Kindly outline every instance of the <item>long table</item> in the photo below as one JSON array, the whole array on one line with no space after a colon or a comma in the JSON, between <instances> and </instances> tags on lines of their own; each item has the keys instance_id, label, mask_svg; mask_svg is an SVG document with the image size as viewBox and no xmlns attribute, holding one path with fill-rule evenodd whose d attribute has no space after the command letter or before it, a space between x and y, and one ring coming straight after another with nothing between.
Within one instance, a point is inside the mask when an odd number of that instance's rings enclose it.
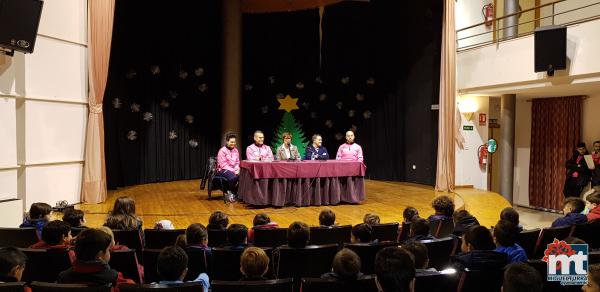
<instances>
[{"instance_id":1,"label":"long table","mask_svg":"<svg viewBox=\"0 0 600 292\"><path fill-rule=\"evenodd\" d=\"M277 206L293 205L298 206L335 205L341 202L348 203L359 203L365 199L365 192L364 179L366 167L362 162L352 161L327 160L325 161L300 161L296 162L282 161L266 162L242 161L240 170L238 194L240 199L251 205L264 206L268 205Z\"/></svg>"}]
</instances>

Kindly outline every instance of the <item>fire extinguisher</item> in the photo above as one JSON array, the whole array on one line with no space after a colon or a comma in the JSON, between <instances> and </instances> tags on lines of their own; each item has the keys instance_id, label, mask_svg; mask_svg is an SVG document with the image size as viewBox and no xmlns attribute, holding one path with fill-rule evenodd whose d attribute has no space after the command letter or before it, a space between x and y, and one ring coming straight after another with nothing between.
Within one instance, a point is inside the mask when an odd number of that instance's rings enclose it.
<instances>
[{"instance_id":1,"label":"fire extinguisher","mask_svg":"<svg viewBox=\"0 0 600 292\"><path fill-rule=\"evenodd\" d=\"M478 147L478 152L477 150L479 164L481 168L484 168L486 165L488 161L488 146L489 145L485 144Z\"/></svg>"},{"instance_id":2,"label":"fire extinguisher","mask_svg":"<svg viewBox=\"0 0 600 292\"><path fill-rule=\"evenodd\" d=\"M482 13L484 17L485 24L486 26L490 26L493 24L494 16L494 8L492 3L490 3L488 4L483 6L482 11Z\"/></svg>"}]
</instances>

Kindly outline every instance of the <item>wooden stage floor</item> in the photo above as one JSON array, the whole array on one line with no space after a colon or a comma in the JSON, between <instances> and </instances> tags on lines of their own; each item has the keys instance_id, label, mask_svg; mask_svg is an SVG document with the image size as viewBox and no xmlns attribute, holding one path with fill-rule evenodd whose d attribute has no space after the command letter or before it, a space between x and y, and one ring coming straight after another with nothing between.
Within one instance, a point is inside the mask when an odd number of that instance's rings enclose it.
<instances>
[{"instance_id":1,"label":"wooden stage floor","mask_svg":"<svg viewBox=\"0 0 600 292\"><path fill-rule=\"evenodd\" d=\"M199 190L199 180L190 180L163 183L155 183L135 186L109 191L108 200L100 204L82 204L77 207L85 211L86 226L95 227L102 225L116 198L120 196L129 196L135 199L137 213L144 222L144 228L152 228L156 221L164 219L171 220L176 228L185 228L192 223L207 224L209 215L214 211L221 210L229 215L230 223L240 223L250 227L255 214L266 213L281 226L287 226L294 221L302 221L310 225L318 225L318 214L322 209L331 208L336 214L336 223L341 224L356 224L361 223L365 213L377 213L381 218L381 222L401 222L404 208L410 206L416 207L423 218L434 212L430 205L431 200L437 195L432 187L406 183L365 180L367 199L359 204L344 204L332 206L266 208L250 208L243 203L224 204L220 191L213 192L213 200L208 200L207 190ZM511 205L503 197L496 193L465 188L448 195L454 198L458 210L464 208L475 215L484 226L492 226L498 221L500 210Z\"/></svg>"}]
</instances>

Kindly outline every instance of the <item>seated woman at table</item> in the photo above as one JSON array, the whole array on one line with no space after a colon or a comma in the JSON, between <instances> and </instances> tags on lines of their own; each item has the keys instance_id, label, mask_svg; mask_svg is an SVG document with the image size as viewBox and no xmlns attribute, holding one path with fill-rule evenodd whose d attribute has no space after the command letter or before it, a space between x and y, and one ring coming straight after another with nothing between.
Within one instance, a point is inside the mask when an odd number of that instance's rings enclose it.
<instances>
[{"instance_id":1,"label":"seated woman at table","mask_svg":"<svg viewBox=\"0 0 600 292\"><path fill-rule=\"evenodd\" d=\"M218 151L217 160L217 173L221 175L227 179L229 187L228 193L231 197L231 192L235 193L237 189L237 185L240 171L240 166L239 153L236 147L236 135L232 133L227 133L225 136L225 140L226 144Z\"/></svg>"},{"instance_id":2,"label":"seated woman at table","mask_svg":"<svg viewBox=\"0 0 600 292\"><path fill-rule=\"evenodd\" d=\"M283 144L278 147L277 150L277 154L276 158L279 160L300 160L301 158L299 154L298 149L295 145L291 144L292 136L289 132L285 132L282 134Z\"/></svg>"},{"instance_id":3,"label":"seated woman at table","mask_svg":"<svg viewBox=\"0 0 600 292\"><path fill-rule=\"evenodd\" d=\"M272 149L268 145L264 145L264 135L262 131L258 130L254 132L253 138L255 143L250 145L246 148L246 159L252 161L274 161Z\"/></svg>"},{"instance_id":4,"label":"seated woman at table","mask_svg":"<svg viewBox=\"0 0 600 292\"><path fill-rule=\"evenodd\" d=\"M312 144L308 146L307 147L305 153L304 160L327 160L329 159L329 155L326 148L322 145L322 139L321 135L315 133L312 137Z\"/></svg>"},{"instance_id":5,"label":"seated woman at table","mask_svg":"<svg viewBox=\"0 0 600 292\"><path fill-rule=\"evenodd\" d=\"M336 157L336 160L361 161L362 163L363 159L363 152L361 146L354 142L355 136L353 131L350 130L346 132L346 143L341 145L338 149Z\"/></svg>"}]
</instances>

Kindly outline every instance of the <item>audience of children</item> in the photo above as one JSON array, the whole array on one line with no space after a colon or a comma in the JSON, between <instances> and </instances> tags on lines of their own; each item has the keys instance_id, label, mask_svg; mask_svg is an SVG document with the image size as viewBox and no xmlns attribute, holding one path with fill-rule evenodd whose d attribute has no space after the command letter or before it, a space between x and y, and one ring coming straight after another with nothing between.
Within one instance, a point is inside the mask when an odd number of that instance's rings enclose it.
<instances>
[{"instance_id":1,"label":"audience of children","mask_svg":"<svg viewBox=\"0 0 600 292\"><path fill-rule=\"evenodd\" d=\"M578 224L587 222L587 216L581 213L585 210L585 203L582 199L575 197L569 197L564 200L563 207L563 211L564 217L558 218L552 223L552 227L569 226L574 224Z\"/></svg>"},{"instance_id":2,"label":"audience of children","mask_svg":"<svg viewBox=\"0 0 600 292\"><path fill-rule=\"evenodd\" d=\"M274 229L279 227L279 225L275 222L271 221L270 217L266 214L264 214L266 213L256 214L253 220L253 226L252 228L248 230L248 242L253 242L254 238L254 230L255 228L266 229Z\"/></svg>"},{"instance_id":3,"label":"audience of children","mask_svg":"<svg viewBox=\"0 0 600 292\"><path fill-rule=\"evenodd\" d=\"M493 230L493 235L496 246L495 251L506 254L510 263L526 262L528 259L525 250L520 246L516 243L518 238L518 234L519 234L517 226L510 222L505 220L500 220L495 226Z\"/></svg>"},{"instance_id":4,"label":"audience of children","mask_svg":"<svg viewBox=\"0 0 600 292\"><path fill-rule=\"evenodd\" d=\"M240 270L243 276L242 281L255 281L266 280L265 275L269 269L269 265L270 261L267 255L263 249L255 247L249 247L244 250L241 256L240 261Z\"/></svg>"},{"instance_id":5,"label":"audience of children","mask_svg":"<svg viewBox=\"0 0 600 292\"><path fill-rule=\"evenodd\" d=\"M390 291L401 292L405 292L414 291L414 285L416 272L412 254L403 248L395 247L387 247L377 252L375 259L374 268L376 276L376 281L381 291L386 292Z\"/></svg>"},{"instance_id":6,"label":"audience of children","mask_svg":"<svg viewBox=\"0 0 600 292\"><path fill-rule=\"evenodd\" d=\"M595 191L594 193L590 194L586 197L587 204L589 211L587 215L587 217L588 221L597 220L595 219L600 219L600 191Z\"/></svg>"},{"instance_id":7,"label":"audience of children","mask_svg":"<svg viewBox=\"0 0 600 292\"><path fill-rule=\"evenodd\" d=\"M226 231L227 235L227 244L223 247L233 250L243 250L248 246L247 241L247 237L248 231L247 227L241 224L230 224Z\"/></svg>"},{"instance_id":8,"label":"audience of children","mask_svg":"<svg viewBox=\"0 0 600 292\"><path fill-rule=\"evenodd\" d=\"M419 217L419 214L417 209L413 207L406 207L403 212L403 221L404 223L408 223L412 222L413 219L415 219L415 217Z\"/></svg>"},{"instance_id":9,"label":"audience of children","mask_svg":"<svg viewBox=\"0 0 600 292\"><path fill-rule=\"evenodd\" d=\"M375 225L380 224L380 218L377 214L373 213L368 213L364 215L363 219L363 223L370 225Z\"/></svg>"},{"instance_id":10,"label":"audience of children","mask_svg":"<svg viewBox=\"0 0 600 292\"><path fill-rule=\"evenodd\" d=\"M445 195L440 195L442 196L435 197L432 202L432 206L436 213L428 217L429 222L437 220L451 219L454 212L455 206L453 200L449 197Z\"/></svg>"},{"instance_id":11,"label":"audience of children","mask_svg":"<svg viewBox=\"0 0 600 292\"><path fill-rule=\"evenodd\" d=\"M320 277L323 279L330 279L342 281L353 280L361 279L364 275L360 272L361 268L361 260L359 256L353 251L347 248L344 248L337 252L334 258L332 265L332 271L324 274Z\"/></svg>"},{"instance_id":12,"label":"audience of children","mask_svg":"<svg viewBox=\"0 0 600 292\"><path fill-rule=\"evenodd\" d=\"M307 224L297 221L290 224L288 228L287 235L288 246L294 248L305 248L308 243L310 235L310 230Z\"/></svg>"},{"instance_id":13,"label":"audience of children","mask_svg":"<svg viewBox=\"0 0 600 292\"><path fill-rule=\"evenodd\" d=\"M354 243L372 243L378 241L374 239L374 237L372 228L369 224L363 223L361 223L356 225L352 228L351 235L351 242Z\"/></svg>"},{"instance_id":14,"label":"audience of children","mask_svg":"<svg viewBox=\"0 0 600 292\"><path fill-rule=\"evenodd\" d=\"M136 216L136 211L135 202L132 198L128 197L120 197L116 199L114 204L113 209L109 214L104 225L112 229L127 230L141 230L142 226L142 220Z\"/></svg>"},{"instance_id":15,"label":"audience of children","mask_svg":"<svg viewBox=\"0 0 600 292\"><path fill-rule=\"evenodd\" d=\"M46 224L42 229L42 236L40 241L30 246L29 248L36 249L68 249L72 248L71 241L72 241L71 230L71 226L67 223L63 221L58 220L54 220Z\"/></svg>"},{"instance_id":16,"label":"audience of children","mask_svg":"<svg viewBox=\"0 0 600 292\"><path fill-rule=\"evenodd\" d=\"M157 259L157 272L160 279L159 284L167 285L171 285L185 283L183 282L188 270L188 257L185 251L181 248L177 246L170 246L162 249ZM208 275L205 273L200 273L196 279L190 282L201 282L205 292L208 292L210 288L210 281Z\"/></svg>"},{"instance_id":17,"label":"audience of children","mask_svg":"<svg viewBox=\"0 0 600 292\"><path fill-rule=\"evenodd\" d=\"M430 234L430 228L428 220L427 220L423 218L414 218L410 225L410 231L408 240L410 241L414 241L429 240L435 239L435 237Z\"/></svg>"},{"instance_id":18,"label":"audience of children","mask_svg":"<svg viewBox=\"0 0 600 292\"><path fill-rule=\"evenodd\" d=\"M334 212L330 209L325 209L320 212L319 217L319 222L320 226L325 227L331 227L336 225L335 221L336 217Z\"/></svg>"},{"instance_id":19,"label":"audience of children","mask_svg":"<svg viewBox=\"0 0 600 292\"><path fill-rule=\"evenodd\" d=\"M505 292L543 292L543 285L542 278L538 271L530 265L523 263L514 263L507 266L504 273L504 277L502 291Z\"/></svg>"},{"instance_id":20,"label":"audience of children","mask_svg":"<svg viewBox=\"0 0 600 292\"><path fill-rule=\"evenodd\" d=\"M0 249L0 283L8 283L17 282L21 281L23 273L25 269L28 258L22 251L14 247L4 247Z\"/></svg>"},{"instance_id":21,"label":"audience of children","mask_svg":"<svg viewBox=\"0 0 600 292\"><path fill-rule=\"evenodd\" d=\"M454 213L453 216L454 225L455 225L453 233L456 236L462 236L462 233L463 235L465 229L469 227L474 226L480 225L479 221L466 210L461 210Z\"/></svg>"},{"instance_id":22,"label":"audience of children","mask_svg":"<svg viewBox=\"0 0 600 292\"><path fill-rule=\"evenodd\" d=\"M26 215L23 222L19 227L21 228L36 227L37 231L38 238L41 238L41 232L44 225L50 221L50 216L52 212L52 209L50 205L45 203L33 203L30 207L29 211Z\"/></svg>"},{"instance_id":23,"label":"audience of children","mask_svg":"<svg viewBox=\"0 0 600 292\"><path fill-rule=\"evenodd\" d=\"M206 254L210 256L213 250L208 246L208 232L205 226L198 223L193 224L189 225L185 232L185 234L179 237L176 245L179 246L185 250L194 249L203 250Z\"/></svg>"},{"instance_id":24,"label":"audience of children","mask_svg":"<svg viewBox=\"0 0 600 292\"><path fill-rule=\"evenodd\" d=\"M81 228L79 229L88 228L84 225L85 223L84 212L81 210L76 209L72 208L65 208L63 212L63 215L62 220L67 223L72 227L70 228Z\"/></svg>"},{"instance_id":25,"label":"audience of children","mask_svg":"<svg viewBox=\"0 0 600 292\"><path fill-rule=\"evenodd\" d=\"M438 272L435 268L428 268L429 264L428 250L426 245L421 242L417 241L410 241L405 244L401 247L408 251L413 255L416 272L417 275L425 275Z\"/></svg>"},{"instance_id":26,"label":"audience of children","mask_svg":"<svg viewBox=\"0 0 600 292\"><path fill-rule=\"evenodd\" d=\"M507 207L502 210L500 214L500 219L502 220L506 220L512 223L517 226L518 232L522 232L523 228L519 221L519 214L515 209L511 207Z\"/></svg>"},{"instance_id":27,"label":"audience of children","mask_svg":"<svg viewBox=\"0 0 600 292\"><path fill-rule=\"evenodd\" d=\"M211 214L209 218L209 222L206 228L210 230L221 230L225 231L226 230L229 223L228 215L225 213L221 211L216 211Z\"/></svg>"},{"instance_id":28,"label":"audience of children","mask_svg":"<svg viewBox=\"0 0 600 292\"><path fill-rule=\"evenodd\" d=\"M461 253L453 257L453 264L457 271L462 271L466 268L473 270L496 272L502 269L508 264L507 254L495 251L496 247L492 235L488 229L482 226L473 226L466 229L462 238Z\"/></svg>"}]
</instances>

